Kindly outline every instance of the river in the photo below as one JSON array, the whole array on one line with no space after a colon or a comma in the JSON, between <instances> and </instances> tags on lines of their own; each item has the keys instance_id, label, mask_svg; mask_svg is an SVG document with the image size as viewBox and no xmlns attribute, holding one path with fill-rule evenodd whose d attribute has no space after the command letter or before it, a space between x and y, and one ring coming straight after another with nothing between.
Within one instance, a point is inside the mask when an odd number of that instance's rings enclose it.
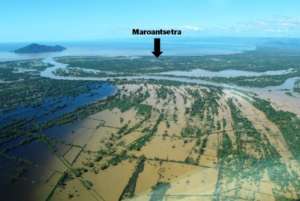
<instances>
[{"instance_id":1,"label":"river","mask_svg":"<svg viewBox=\"0 0 300 201\"><path fill-rule=\"evenodd\" d=\"M243 87L232 84L219 83L210 81L202 80L200 76L212 78L213 77L228 77L251 76L276 75L291 73L292 69L286 70L271 71L261 72L256 72L236 70L225 70L216 72L200 69L189 71L174 71L164 72L154 75L123 76L99 78L100 77L86 77L64 76L60 76L53 73L58 69L66 69L69 65L58 62L52 57L48 57L43 60L43 62L53 65L40 73L41 76L52 79L69 80L74 80L97 81L107 81L113 79L125 79L130 80L145 79L178 81L180 82L200 84L215 86L219 87L249 91L265 89L266 90L291 90L292 92L295 83L300 77L295 77L287 79L283 84L276 86L270 86L262 88L252 87ZM175 77L178 76L192 76L188 78L186 77Z\"/></svg>"}]
</instances>

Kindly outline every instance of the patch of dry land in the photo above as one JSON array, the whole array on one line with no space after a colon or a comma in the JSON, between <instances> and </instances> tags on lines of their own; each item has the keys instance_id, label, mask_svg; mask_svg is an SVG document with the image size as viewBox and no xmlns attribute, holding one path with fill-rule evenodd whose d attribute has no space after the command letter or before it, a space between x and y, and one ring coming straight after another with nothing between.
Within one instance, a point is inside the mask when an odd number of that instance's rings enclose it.
<instances>
[{"instance_id":1,"label":"patch of dry land","mask_svg":"<svg viewBox=\"0 0 300 201\"><path fill-rule=\"evenodd\" d=\"M203 86L161 82L119 83L119 95L103 103L106 107L86 117L74 131L81 134L71 140L74 145L60 158L65 168L52 175L47 200L52 201L82 200L94 201L143 200L156 201L170 200L206 201L255 200L259 201L286 200L295 200L300 198L300 172L299 157L300 121L298 117L292 113L280 111L277 107L262 99L228 90Z\"/></svg>"}]
</instances>

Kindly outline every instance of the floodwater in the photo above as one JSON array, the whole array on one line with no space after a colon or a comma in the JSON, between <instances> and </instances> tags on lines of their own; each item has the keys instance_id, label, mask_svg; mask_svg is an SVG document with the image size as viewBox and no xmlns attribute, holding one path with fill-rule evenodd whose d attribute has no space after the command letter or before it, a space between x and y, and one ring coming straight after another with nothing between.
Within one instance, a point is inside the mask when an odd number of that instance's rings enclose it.
<instances>
[{"instance_id":1,"label":"floodwater","mask_svg":"<svg viewBox=\"0 0 300 201\"><path fill-rule=\"evenodd\" d=\"M244 76L245 77L259 76L272 75L278 75L287 74L293 71L291 70L293 69L287 70L279 70L273 71L257 72L247 71L228 69L230 70L214 71L210 71L202 69L193 69L195 70L187 71L169 71L161 73L159 74L164 75L179 76L198 77L210 77L208 78L217 77L223 77L228 78Z\"/></svg>"},{"instance_id":2,"label":"floodwater","mask_svg":"<svg viewBox=\"0 0 300 201\"><path fill-rule=\"evenodd\" d=\"M58 169L63 172L64 168L46 144L42 142L37 141L21 146L15 147L25 139L22 135L18 137L11 139L5 142L2 141L0 145L1 150L7 149L10 156L23 158L30 161L34 164L25 172L26 176L26 180L22 179L15 184L10 182L12 178L20 169L19 164L13 160L0 157L0 193L3 198L8 198L11 200L18 200L31 201L30 193L45 183L53 169ZM0 125L2 126L16 119L33 119L37 122L44 123L50 120L55 119L78 108L106 98L113 95L117 92L117 88L111 84L103 82L100 82L92 85L89 85L90 91L74 97L65 96L54 98L48 97L39 107L20 107L8 112L1 112L0 117ZM78 128L79 123L75 121L75 123L62 126L57 126L41 131L42 133L50 138L54 138L67 141L75 135L82 135L82 133L74 133ZM61 154L66 152L67 146L61 145L57 148ZM24 136L26 136L26 127L24 130ZM85 132L84 135L89 136Z\"/></svg>"},{"instance_id":3,"label":"floodwater","mask_svg":"<svg viewBox=\"0 0 300 201\"><path fill-rule=\"evenodd\" d=\"M35 107L19 107L11 111L0 111L0 124L3 125L12 121L12 120L25 119L35 119L37 122L42 123L59 117L65 114L73 111L82 106L90 104L97 101L102 100L110 96L114 95L117 91L116 87L114 85L107 83L96 83L98 84L89 85L89 92L81 94L75 97L65 96L53 98L51 97L46 98L43 103L39 106Z\"/></svg>"}]
</instances>

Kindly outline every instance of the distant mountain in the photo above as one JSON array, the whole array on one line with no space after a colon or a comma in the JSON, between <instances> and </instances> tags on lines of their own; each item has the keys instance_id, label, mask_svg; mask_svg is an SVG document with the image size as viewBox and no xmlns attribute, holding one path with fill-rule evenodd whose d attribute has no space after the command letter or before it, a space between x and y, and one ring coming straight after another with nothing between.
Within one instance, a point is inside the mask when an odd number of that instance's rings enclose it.
<instances>
[{"instance_id":1,"label":"distant mountain","mask_svg":"<svg viewBox=\"0 0 300 201\"><path fill-rule=\"evenodd\" d=\"M300 56L300 40L298 39L274 39L269 41L268 41L259 45L257 45L256 52L260 54L264 53L265 54L271 54L290 56Z\"/></svg>"},{"instance_id":2,"label":"distant mountain","mask_svg":"<svg viewBox=\"0 0 300 201\"><path fill-rule=\"evenodd\" d=\"M28 45L24 47L18 49L13 52L21 54L32 53L40 53L53 52L57 52L64 51L66 48L62 46L57 45L53 46L42 45L34 43L29 45Z\"/></svg>"},{"instance_id":3,"label":"distant mountain","mask_svg":"<svg viewBox=\"0 0 300 201\"><path fill-rule=\"evenodd\" d=\"M273 40L266 42L261 45L263 47L273 48L282 49L288 49L293 50L298 49L299 51L300 47L300 40L298 39L276 39L278 40Z\"/></svg>"}]
</instances>

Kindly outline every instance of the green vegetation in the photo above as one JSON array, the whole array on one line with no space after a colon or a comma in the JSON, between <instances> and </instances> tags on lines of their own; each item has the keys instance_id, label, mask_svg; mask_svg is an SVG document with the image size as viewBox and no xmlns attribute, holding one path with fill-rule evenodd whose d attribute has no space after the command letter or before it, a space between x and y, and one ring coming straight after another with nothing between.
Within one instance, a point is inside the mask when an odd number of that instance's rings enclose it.
<instances>
[{"instance_id":1,"label":"green vegetation","mask_svg":"<svg viewBox=\"0 0 300 201\"><path fill-rule=\"evenodd\" d=\"M135 94L131 93L127 95L124 95L121 97L116 98L108 102L108 108L112 109L116 107L117 108L118 108L123 112L127 111L133 107L137 110L138 114L143 115L147 115L151 111L151 107L141 103L145 100L150 96L148 92L139 91Z\"/></svg>"},{"instance_id":2,"label":"green vegetation","mask_svg":"<svg viewBox=\"0 0 300 201\"><path fill-rule=\"evenodd\" d=\"M218 158L220 158L221 162L222 162L226 161L224 159L232 154L234 150L233 151L233 146L231 141L227 133L224 130L222 137L223 135L223 139L222 146L219 150L218 154Z\"/></svg>"},{"instance_id":3,"label":"green vegetation","mask_svg":"<svg viewBox=\"0 0 300 201\"><path fill-rule=\"evenodd\" d=\"M184 137L200 137L202 134L202 132L200 128L196 127L185 127L187 128L183 128L181 132L181 136Z\"/></svg>"},{"instance_id":4,"label":"green vegetation","mask_svg":"<svg viewBox=\"0 0 300 201\"><path fill-rule=\"evenodd\" d=\"M233 124L236 139L235 143L237 147L233 149L232 143L226 133L223 138L223 147L219 151L219 155L221 159L222 169L221 173L226 174L230 177L234 177L253 180L253 182L257 182L261 180L263 171L267 170L270 179L280 187L274 192L286 192L290 182L297 190L299 188L300 184L296 178L297 176L288 171L287 165L282 162L280 154L276 150L270 143L266 136L262 135L262 133L258 132L249 120L243 116L241 112L234 103L233 100L229 100L228 105L229 105L234 123ZM247 142L250 142L254 146L252 151L255 151L255 155L249 153L246 148ZM260 108L266 108L265 102L259 102L256 99L255 105L260 105ZM275 119L280 118L273 113ZM262 110L265 111L272 111L269 107L268 110Z\"/></svg>"},{"instance_id":5,"label":"green vegetation","mask_svg":"<svg viewBox=\"0 0 300 201\"><path fill-rule=\"evenodd\" d=\"M125 135L130 133L136 130L142 126L144 122L145 123L148 119L149 120L151 116L151 111L148 111L150 112L145 114L145 118L143 119L139 122L130 128L126 129L123 134Z\"/></svg>"},{"instance_id":6,"label":"green vegetation","mask_svg":"<svg viewBox=\"0 0 300 201\"><path fill-rule=\"evenodd\" d=\"M112 158L107 164L108 166L111 165L115 166L119 164L121 162L127 159L128 159L128 155L127 157L126 151L123 151L120 155L116 155L112 157Z\"/></svg>"},{"instance_id":7,"label":"green vegetation","mask_svg":"<svg viewBox=\"0 0 300 201\"><path fill-rule=\"evenodd\" d=\"M116 76L120 76L125 74L111 74L103 72L96 72L88 71L83 69L77 68L72 68L64 69L58 68L54 73L55 75L69 77L101 77Z\"/></svg>"},{"instance_id":8,"label":"green vegetation","mask_svg":"<svg viewBox=\"0 0 300 201\"><path fill-rule=\"evenodd\" d=\"M256 144L256 148L255 151L260 152L260 156L263 152L262 145L262 134L258 132L252 124L246 117L242 116L242 114L238 107L232 102L234 101L229 99L228 104L230 108L233 121L233 125L235 132L236 138L237 152L242 153L240 154L244 155L247 153L243 153L242 140L246 138L250 138L252 142Z\"/></svg>"},{"instance_id":9,"label":"green vegetation","mask_svg":"<svg viewBox=\"0 0 300 201\"><path fill-rule=\"evenodd\" d=\"M196 90L188 90L188 92L195 100L192 105L191 108L191 116L199 116L202 120L204 117L204 112L207 111L211 116L207 118L210 118L215 115L218 114L218 108L219 106L218 101L222 93L221 90L212 88L209 90L202 90L203 95L201 95L200 91Z\"/></svg>"},{"instance_id":10,"label":"green vegetation","mask_svg":"<svg viewBox=\"0 0 300 201\"><path fill-rule=\"evenodd\" d=\"M210 80L208 81L220 82L224 83L233 84L241 86L259 87L276 86L283 84L288 78L300 76L300 69L299 71L291 73L280 75L275 75L254 77L248 77L242 76L238 77L226 78L222 77L206 78L202 78L200 79Z\"/></svg>"},{"instance_id":11,"label":"green vegetation","mask_svg":"<svg viewBox=\"0 0 300 201\"><path fill-rule=\"evenodd\" d=\"M1 81L8 81L6 82L13 81L22 81L24 80L35 79L39 77L39 72L45 69L51 65L43 63L41 60L35 59L37 60L28 60L12 61L0 62L0 85L2 85Z\"/></svg>"},{"instance_id":12,"label":"green vegetation","mask_svg":"<svg viewBox=\"0 0 300 201\"><path fill-rule=\"evenodd\" d=\"M76 81L54 80L42 78L38 78L36 79L27 79L23 81L19 82L9 83L4 83L0 84L0 106L1 110L12 110L18 107L37 107L41 105L46 99L53 98L53 99L67 96L74 97L87 92L91 91L91 85L96 84L98 82L80 81Z\"/></svg>"},{"instance_id":13,"label":"green vegetation","mask_svg":"<svg viewBox=\"0 0 300 201\"><path fill-rule=\"evenodd\" d=\"M137 111L137 114L143 116L150 117L152 109L152 106L144 104L140 104L135 107Z\"/></svg>"},{"instance_id":14,"label":"green vegetation","mask_svg":"<svg viewBox=\"0 0 300 201\"><path fill-rule=\"evenodd\" d=\"M145 161L145 157L141 156L143 157L140 157L137 163L135 170L129 180L128 183L124 189L119 199L120 200L124 200L126 198L132 198L134 195L137 182L138 178L140 173L143 172L144 168Z\"/></svg>"},{"instance_id":15,"label":"green vegetation","mask_svg":"<svg viewBox=\"0 0 300 201\"><path fill-rule=\"evenodd\" d=\"M161 99L165 99L169 96L174 96L174 92L168 87L163 86L159 87L156 91L157 97Z\"/></svg>"},{"instance_id":16,"label":"green vegetation","mask_svg":"<svg viewBox=\"0 0 300 201\"><path fill-rule=\"evenodd\" d=\"M164 86L174 86L176 87L188 85L190 86L194 86L199 85L194 83L189 83L173 80L165 80L147 79L134 79L130 80L124 79L117 79L113 81L115 82L113 83L120 84L139 84L143 85L152 84ZM203 85L201 86L205 86L207 85Z\"/></svg>"},{"instance_id":17,"label":"green vegetation","mask_svg":"<svg viewBox=\"0 0 300 201\"><path fill-rule=\"evenodd\" d=\"M298 161L300 161L299 152L300 154L300 145L299 147L300 139L300 120L295 114L288 112L275 110L269 102L261 99L256 98L254 104L253 102L254 106L255 106L266 114L268 118L278 126L286 141L288 145L290 150Z\"/></svg>"},{"instance_id":18,"label":"green vegetation","mask_svg":"<svg viewBox=\"0 0 300 201\"><path fill-rule=\"evenodd\" d=\"M157 131L158 127L160 123L163 119L165 114L161 113L158 118L153 128L146 128L144 131L144 135L140 138L135 141L131 144L130 143L129 149L132 150L140 150L153 136Z\"/></svg>"}]
</instances>

